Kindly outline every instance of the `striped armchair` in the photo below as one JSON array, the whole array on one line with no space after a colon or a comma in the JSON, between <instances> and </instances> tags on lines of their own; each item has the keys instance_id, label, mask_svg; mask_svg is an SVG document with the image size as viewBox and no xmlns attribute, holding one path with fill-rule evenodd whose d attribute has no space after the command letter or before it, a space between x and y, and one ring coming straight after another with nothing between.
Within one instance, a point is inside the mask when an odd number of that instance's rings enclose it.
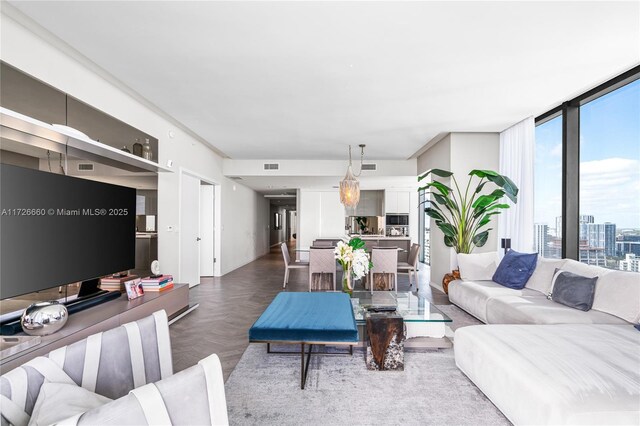
<instances>
[{"instance_id":1,"label":"striped armchair","mask_svg":"<svg viewBox=\"0 0 640 426\"><path fill-rule=\"evenodd\" d=\"M189 369L173 375L169 330L166 313L159 311L150 316L92 336L34 359L0 377L0 419L2 425L61 424L228 424L222 369L217 355L213 354ZM68 402L72 407L64 406ZM83 400L90 401L83 405Z\"/></svg>"}]
</instances>

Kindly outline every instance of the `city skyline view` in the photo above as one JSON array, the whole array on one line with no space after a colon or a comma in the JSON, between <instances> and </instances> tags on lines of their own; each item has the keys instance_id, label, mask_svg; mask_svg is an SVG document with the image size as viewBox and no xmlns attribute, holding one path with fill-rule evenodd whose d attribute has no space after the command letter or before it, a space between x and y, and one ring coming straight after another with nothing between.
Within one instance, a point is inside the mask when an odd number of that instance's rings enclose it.
<instances>
[{"instance_id":1,"label":"city skyline view","mask_svg":"<svg viewBox=\"0 0 640 426\"><path fill-rule=\"evenodd\" d=\"M617 229L640 229L640 79L582 106L580 112L580 215L593 215L596 223L612 222L616 224ZM535 190L534 222L548 224L550 229L555 229L555 218L561 215L562 149L562 117L558 117L536 127Z\"/></svg>"}]
</instances>

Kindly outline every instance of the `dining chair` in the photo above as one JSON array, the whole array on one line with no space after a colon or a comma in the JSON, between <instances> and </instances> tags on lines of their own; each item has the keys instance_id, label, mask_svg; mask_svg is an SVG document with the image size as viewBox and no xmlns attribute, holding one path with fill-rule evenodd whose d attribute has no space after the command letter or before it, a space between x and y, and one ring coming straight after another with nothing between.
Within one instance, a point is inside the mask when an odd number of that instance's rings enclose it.
<instances>
[{"instance_id":1,"label":"dining chair","mask_svg":"<svg viewBox=\"0 0 640 426\"><path fill-rule=\"evenodd\" d=\"M393 288L397 293L398 251L398 247L374 247L372 250L372 260L373 266L370 270L368 280L371 293L373 293L375 285L375 274L388 274L392 276L393 280Z\"/></svg>"},{"instance_id":2,"label":"dining chair","mask_svg":"<svg viewBox=\"0 0 640 426\"><path fill-rule=\"evenodd\" d=\"M281 243L281 248L284 260L285 268L284 280L283 285L283 289L285 288L288 282L290 269L302 269L309 268L309 263L305 262L291 262L288 249L286 243Z\"/></svg>"},{"instance_id":3,"label":"dining chair","mask_svg":"<svg viewBox=\"0 0 640 426\"><path fill-rule=\"evenodd\" d=\"M315 247L319 247L324 246L333 247L333 241L329 240L314 240L312 245Z\"/></svg>"},{"instance_id":4,"label":"dining chair","mask_svg":"<svg viewBox=\"0 0 640 426\"><path fill-rule=\"evenodd\" d=\"M418 261L420 246L419 244L412 244L409 252L408 261L406 262L398 262L398 273L408 273L409 277L410 286L413 285L412 280L412 273L415 279L416 291L419 290L418 267Z\"/></svg>"},{"instance_id":5,"label":"dining chair","mask_svg":"<svg viewBox=\"0 0 640 426\"><path fill-rule=\"evenodd\" d=\"M318 247L311 247L309 253L309 291L320 290L328 290L322 286L326 281L323 279L325 275L323 274L332 274L332 290L336 291L336 263L333 246L320 246Z\"/></svg>"}]
</instances>

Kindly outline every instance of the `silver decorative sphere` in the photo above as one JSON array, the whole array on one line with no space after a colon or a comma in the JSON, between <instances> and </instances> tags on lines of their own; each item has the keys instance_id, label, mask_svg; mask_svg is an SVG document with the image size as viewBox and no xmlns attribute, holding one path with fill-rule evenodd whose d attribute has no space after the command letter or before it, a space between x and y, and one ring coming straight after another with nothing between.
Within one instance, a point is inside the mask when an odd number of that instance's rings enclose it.
<instances>
[{"instance_id":1,"label":"silver decorative sphere","mask_svg":"<svg viewBox=\"0 0 640 426\"><path fill-rule=\"evenodd\" d=\"M66 323L68 319L68 312L66 307L57 301L42 302L35 303L27 307L23 313L21 319L21 325L24 332L29 335L40 336L48 335L56 332L62 328Z\"/></svg>"}]
</instances>

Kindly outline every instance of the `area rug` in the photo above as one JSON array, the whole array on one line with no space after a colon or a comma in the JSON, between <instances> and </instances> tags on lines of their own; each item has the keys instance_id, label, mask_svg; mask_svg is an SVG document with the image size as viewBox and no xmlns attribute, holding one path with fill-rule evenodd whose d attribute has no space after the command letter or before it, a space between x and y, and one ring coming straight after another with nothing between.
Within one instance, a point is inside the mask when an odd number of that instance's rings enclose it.
<instances>
[{"instance_id":1,"label":"area rug","mask_svg":"<svg viewBox=\"0 0 640 426\"><path fill-rule=\"evenodd\" d=\"M314 356L311 361L306 388L300 389L300 356L267 354L265 344L250 344L225 385L230 425L237 425L383 425L509 425L508 420L455 365L453 350L449 349L405 353L405 370L377 372L366 369L362 350L355 350L353 356Z\"/></svg>"}]
</instances>

